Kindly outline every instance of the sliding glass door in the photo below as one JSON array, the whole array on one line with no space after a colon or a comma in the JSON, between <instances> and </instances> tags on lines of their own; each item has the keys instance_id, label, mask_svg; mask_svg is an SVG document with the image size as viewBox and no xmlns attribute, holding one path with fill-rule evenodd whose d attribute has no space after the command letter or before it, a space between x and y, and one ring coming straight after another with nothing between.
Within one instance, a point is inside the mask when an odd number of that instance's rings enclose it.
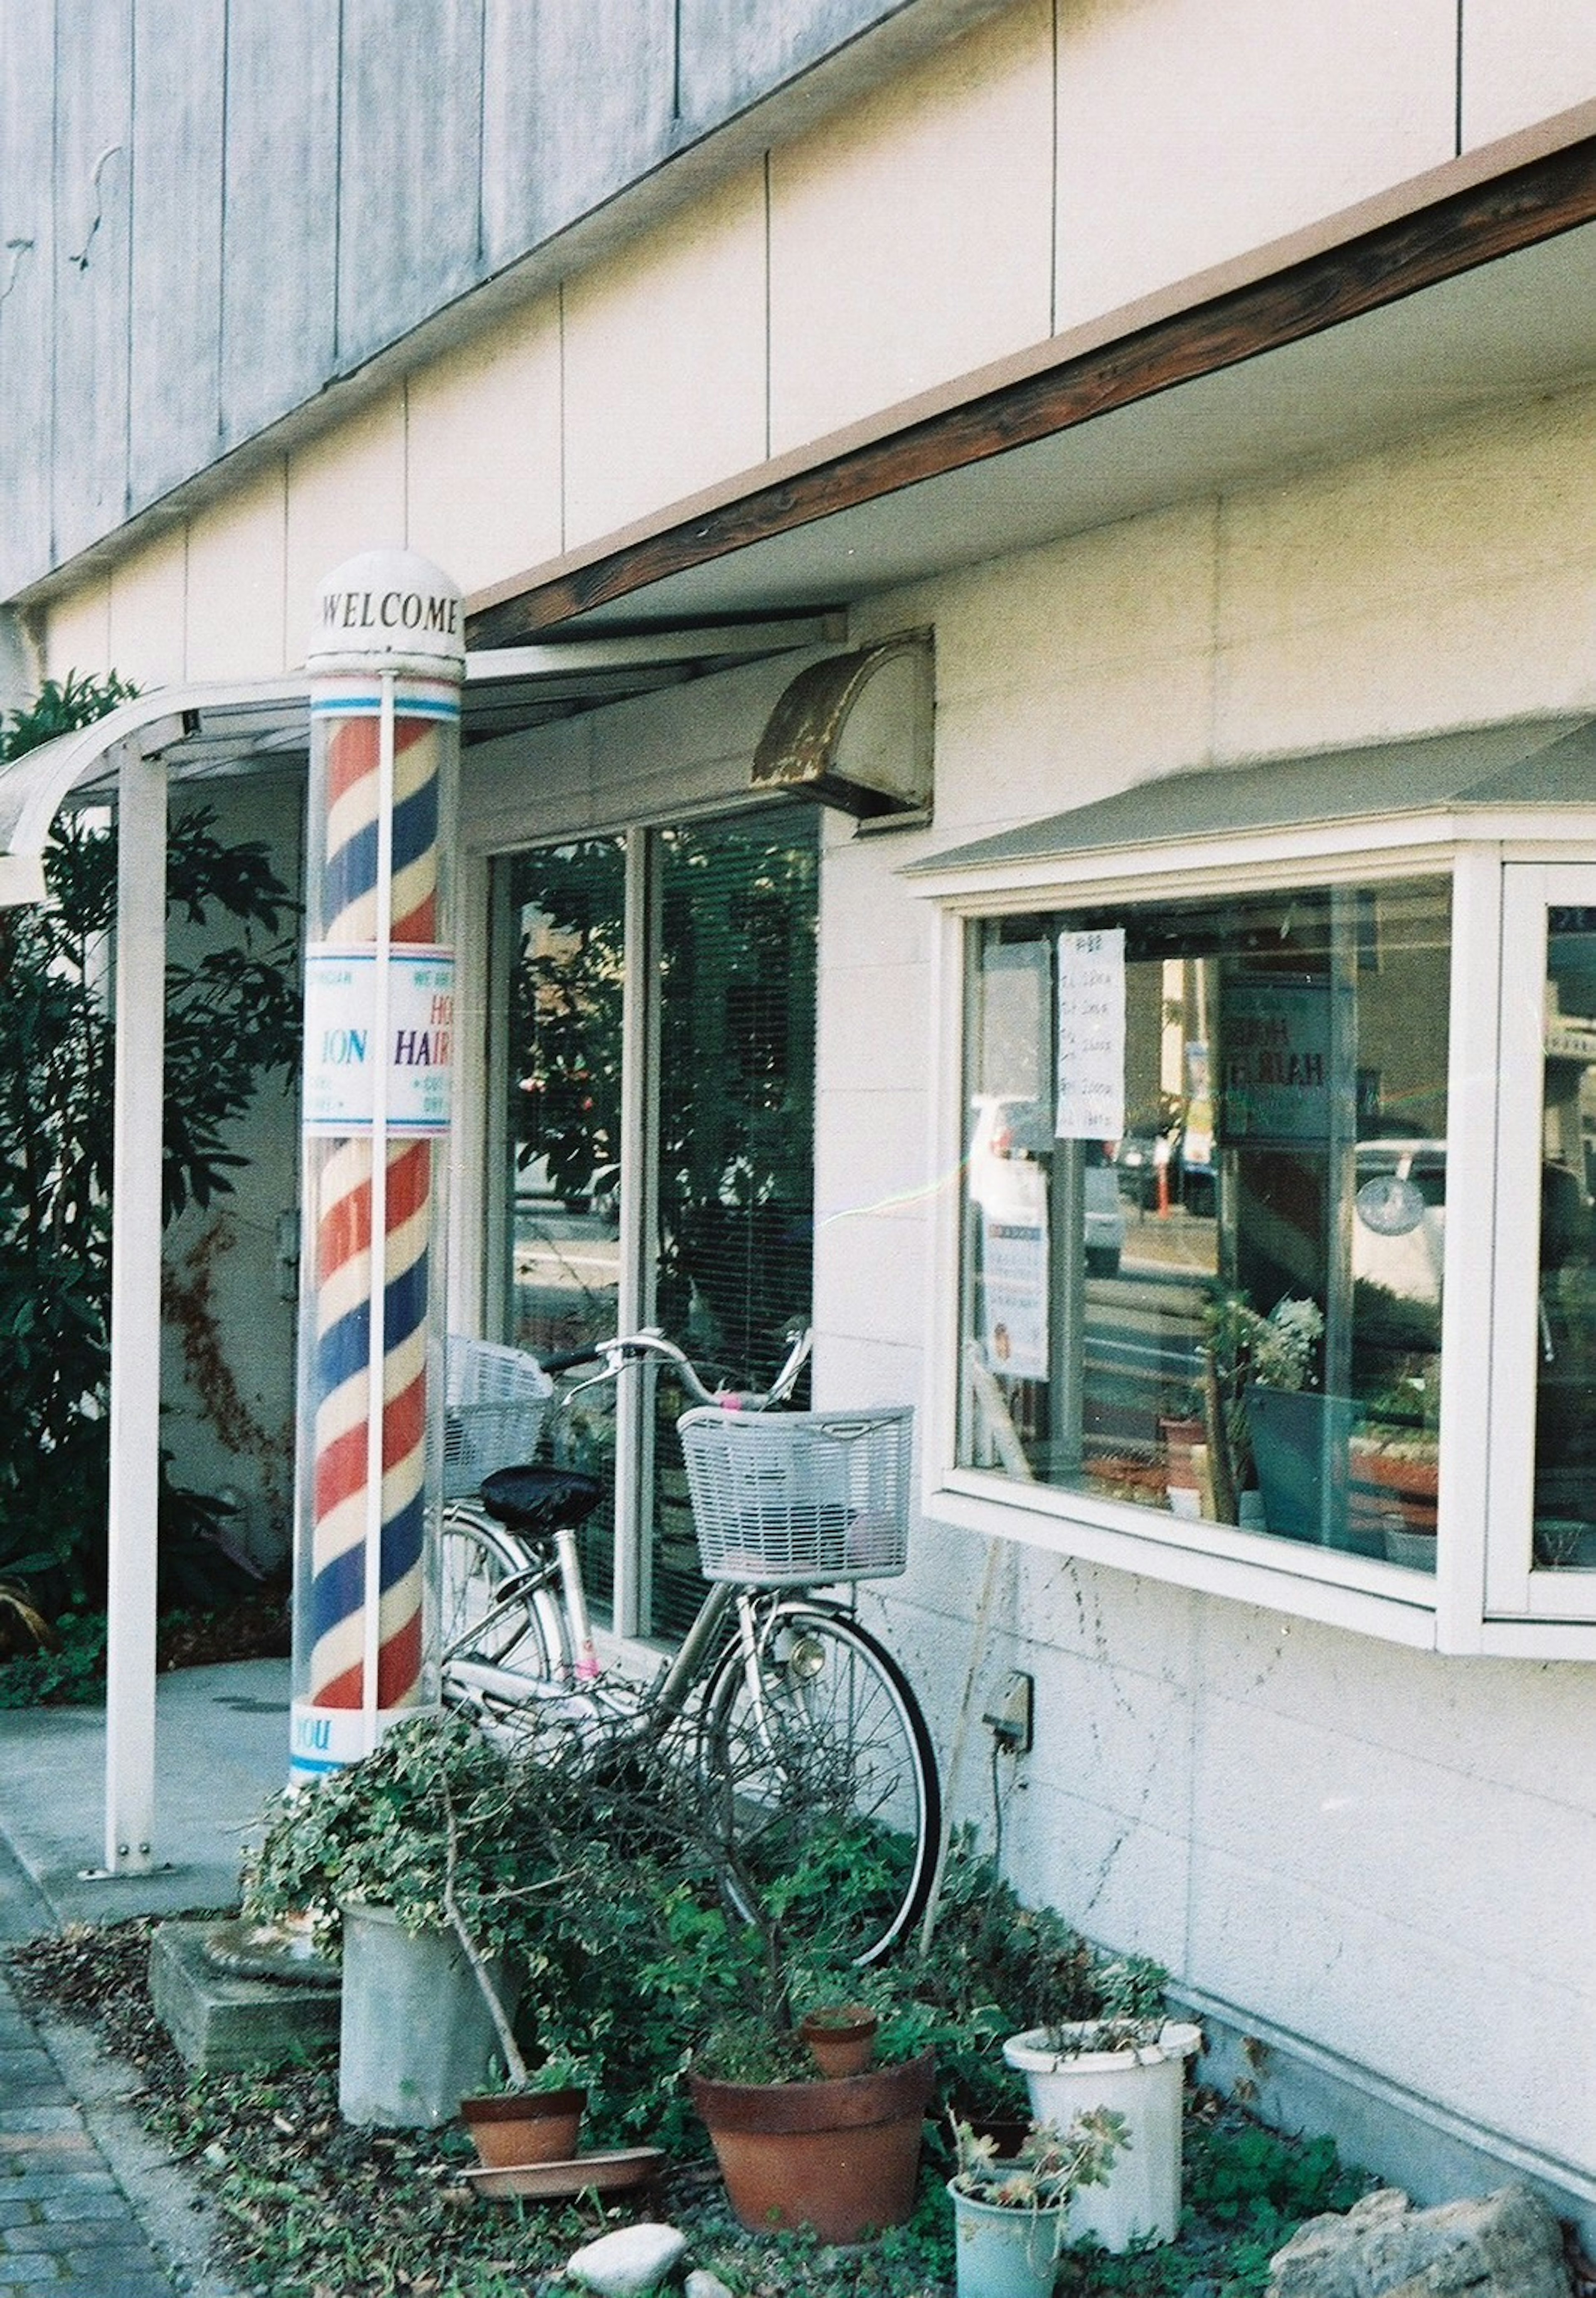
<instances>
[{"instance_id":1,"label":"sliding glass door","mask_svg":"<svg viewBox=\"0 0 1596 2298\"><path fill-rule=\"evenodd\" d=\"M761 1386L782 1360L789 1330L809 1320L811 1299L817 836L814 816L786 809L528 850L502 861L496 913L504 928L497 1016L508 1100L503 1336L540 1354L605 1336L632 1307L729 1387ZM684 1401L673 1382L649 1377L620 1416L582 1412L563 1437L569 1459L603 1472L619 1500L589 1536L587 1561L597 1604L624 1632L668 1636L684 1626L701 1593L674 1422Z\"/></svg>"}]
</instances>

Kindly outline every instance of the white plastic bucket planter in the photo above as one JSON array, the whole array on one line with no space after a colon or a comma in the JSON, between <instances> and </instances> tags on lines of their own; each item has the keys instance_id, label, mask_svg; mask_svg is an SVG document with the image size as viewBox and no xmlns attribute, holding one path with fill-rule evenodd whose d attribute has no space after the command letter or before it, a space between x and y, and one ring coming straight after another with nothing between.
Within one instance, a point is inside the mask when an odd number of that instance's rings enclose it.
<instances>
[{"instance_id":1,"label":"white plastic bucket planter","mask_svg":"<svg viewBox=\"0 0 1596 2298\"><path fill-rule=\"evenodd\" d=\"M387 1907L363 1904L344 1905L339 2079L341 2113L351 2123L392 2127L434 2127L455 2117L462 2096L483 2089L497 2045L496 2033L478 1981L457 1938L442 1931L408 1934Z\"/></svg>"},{"instance_id":2,"label":"white plastic bucket planter","mask_svg":"<svg viewBox=\"0 0 1596 2298\"><path fill-rule=\"evenodd\" d=\"M1054 2286L1057 2251L1062 2239L1060 2219L1063 2206L1035 2211L983 2202L949 2186L947 2190L955 2210L956 2298L1050 2298ZM1072 2224L1069 2230L1072 2236L1079 2229Z\"/></svg>"},{"instance_id":3,"label":"white plastic bucket planter","mask_svg":"<svg viewBox=\"0 0 1596 2298\"><path fill-rule=\"evenodd\" d=\"M1201 2048L1201 2032L1194 2024L1165 2023L1155 2044L1113 2051L1071 2049L1071 2038L1090 2038L1096 2030L1093 2025L1033 2029L1005 2042L1004 2059L1026 2077L1034 2117L1065 2132L1080 2114L1104 2107L1124 2118L1129 2141L1109 2167L1106 2184L1081 2186L1071 2201L1071 2239L1090 2239L1116 2253L1140 2239L1172 2242L1178 2230L1180 2198L1182 2093L1186 2059ZM1063 2047L1051 2047L1050 2037L1056 2037Z\"/></svg>"}]
</instances>

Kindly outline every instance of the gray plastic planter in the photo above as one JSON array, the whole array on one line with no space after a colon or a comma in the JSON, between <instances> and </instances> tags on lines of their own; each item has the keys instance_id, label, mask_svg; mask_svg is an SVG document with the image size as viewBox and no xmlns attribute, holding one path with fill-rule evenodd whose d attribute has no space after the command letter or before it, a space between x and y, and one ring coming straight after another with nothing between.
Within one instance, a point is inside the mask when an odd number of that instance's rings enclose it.
<instances>
[{"instance_id":1,"label":"gray plastic planter","mask_svg":"<svg viewBox=\"0 0 1596 2298\"><path fill-rule=\"evenodd\" d=\"M447 1932L407 1933L388 1908L362 1905L343 1908L343 1976L340 2037L340 2109L345 2120L356 2124L409 2127L439 2125L455 2117L462 2096L483 2089L497 2045L493 2025L475 1974L458 1941Z\"/></svg>"}]
</instances>

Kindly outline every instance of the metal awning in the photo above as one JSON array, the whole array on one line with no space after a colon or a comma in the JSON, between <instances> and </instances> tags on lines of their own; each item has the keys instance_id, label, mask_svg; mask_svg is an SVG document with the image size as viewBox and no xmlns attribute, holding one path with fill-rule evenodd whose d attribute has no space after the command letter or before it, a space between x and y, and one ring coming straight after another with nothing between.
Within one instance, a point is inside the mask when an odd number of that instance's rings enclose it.
<instances>
[{"instance_id":1,"label":"metal awning","mask_svg":"<svg viewBox=\"0 0 1596 2298\"><path fill-rule=\"evenodd\" d=\"M1196 770L1145 781L1102 798L914 862L902 873L910 880L944 883L1079 857L1373 819L1384 822L1436 813L1596 805L1596 721L1559 717L1473 728L1390 744L1330 751L1259 765Z\"/></svg>"},{"instance_id":2,"label":"metal awning","mask_svg":"<svg viewBox=\"0 0 1596 2298\"><path fill-rule=\"evenodd\" d=\"M0 770L0 907L40 899L45 890L39 858L62 807L112 792L120 754L161 758L169 782L186 782L261 771L306 756L309 686L302 672L279 679L157 688L126 703L87 727L40 746ZM839 620L814 614L697 628L666 628L640 635L579 637L467 655L462 707L462 740L467 747L702 676L754 658L811 647L841 636Z\"/></svg>"}]
</instances>

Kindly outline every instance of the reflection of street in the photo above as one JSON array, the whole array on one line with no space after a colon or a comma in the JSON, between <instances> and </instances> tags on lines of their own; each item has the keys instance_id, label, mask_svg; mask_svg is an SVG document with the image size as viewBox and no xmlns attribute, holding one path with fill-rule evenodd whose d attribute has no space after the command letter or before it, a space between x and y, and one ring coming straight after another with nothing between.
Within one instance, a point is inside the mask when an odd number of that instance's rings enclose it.
<instances>
[{"instance_id":1,"label":"reflection of street","mask_svg":"<svg viewBox=\"0 0 1596 2298\"><path fill-rule=\"evenodd\" d=\"M1146 1449L1155 1443L1159 1417L1188 1412L1202 1370L1203 1315L1218 1266L1215 1221L1177 1207L1166 1215L1129 1211L1123 1260L1117 1277L1087 1278L1085 1414L1087 1436Z\"/></svg>"},{"instance_id":2,"label":"reflection of street","mask_svg":"<svg viewBox=\"0 0 1596 2298\"><path fill-rule=\"evenodd\" d=\"M518 1198L516 1204L513 1256L514 1324L517 1344L545 1353L614 1330L618 1287L620 1248L614 1225L597 1213L566 1211L554 1200Z\"/></svg>"},{"instance_id":3,"label":"reflection of street","mask_svg":"<svg viewBox=\"0 0 1596 2298\"><path fill-rule=\"evenodd\" d=\"M1218 1260L1217 1223L1211 1216L1194 1213L1177 1204L1162 1216L1153 1210L1139 1210L1127 1203L1123 1261L1128 1271L1146 1269L1172 1270L1211 1279L1217 1276Z\"/></svg>"}]
</instances>

